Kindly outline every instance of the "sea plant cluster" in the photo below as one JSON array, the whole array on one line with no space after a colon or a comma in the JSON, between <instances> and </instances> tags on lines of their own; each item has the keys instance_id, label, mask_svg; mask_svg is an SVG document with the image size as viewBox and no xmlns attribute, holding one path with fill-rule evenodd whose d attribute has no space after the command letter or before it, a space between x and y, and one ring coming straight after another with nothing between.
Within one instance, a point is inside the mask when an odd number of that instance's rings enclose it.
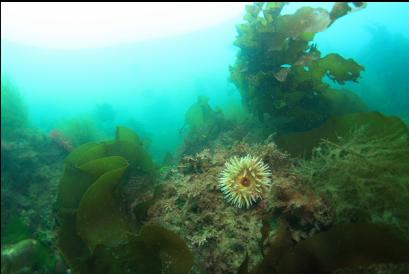
<instances>
[{"instance_id":1,"label":"sea plant cluster","mask_svg":"<svg viewBox=\"0 0 409 274\"><path fill-rule=\"evenodd\" d=\"M77 273L162 273L162 268L170 269L174 273L188 273L192 263L192 256L183 241L175 234L161 227L153 225L147 226L137 229L130 219L118 194L120 184L127 175L146 174L153 176L155 172L155 166L147 153L144 149L138 136L130 129L123 127L117 127L116 140L99 143L90 143L80 146L69 155L65 162L65 171L60 183L57 204L58 218L60 223L58 231L58 244L70 268ZM169 256L169 260L163 261L160 254L164 252Z\"/></svg>"},{"instance_id":2,"label":"sea plant cluster","mask_svg":"<svg viewBox=\"0 0 409 274\"><path fill-rule=\"evenodd\" d=\"M209 98L203 96L199 96L196 102L189 107L185 115L185 124L183 129L186 129L185 144L184 153L190 154L195 153L200 151L209 144L211 140L218 136L218 134L228 125L221 110L212 108L209 104Z\"/></svg>"},{"instance_id":3,"label":"sea plant cluster","mask_svg":"<svg viewBox=\"0 0 409 274\"><path fill-rule=\"evenodd\" d=\"M341 91L330 89L324 78L326 77L339 84L343 84L349 81L357 82L364 67L360 65L351 59L346 59L338 54L332 53L323 56L313 41L314 37L317 33L325 30L338 19L353 9L348 3L336 3L331 11L320 8L302 7L293 14L280 14L286 3L282 2L272 2L270 3L256 3L246 6L245 22L237 26L238 34L234 43L239 49L235 64L230 67L231 79L240 92L244 105L262 121L266 118L280 131L300 131L307 130L322 124L331 116L335 114L332 105L342 103L333 101ZM346 106L358 99L347 92L342 92L347 98ZM361 8L366 5L359 2L354 2L353 6ZM356 111L361 109L352 109L347 106L347 110Z\"/></svg>"},{"instance_id":4,"label":"sea plant cluster","mask_svg":"<svg viewBox=\"0 0 409 274\"><path fill-rule=\"evenodd\" d=\"M332 132L338 132L338 137L328 135L318 144L313 148L311 159L302 161L295 169L296 173L317 193L330 199L336 214L337 223L346 223L358 221L393 225L400 229L401 233L409 238L409 209L406 202L409 198L409 129L401 120L395 117L387 117L377 113L367 113L365 114L352 114L332 121L332 126L326 125L327 131L330 127ZM357 123L357 116L364 118L365 123ZM310 138L304 134L301 138L305 140ZM348 124L354 121L354 126Z\"/></svg>"}]
</instances>

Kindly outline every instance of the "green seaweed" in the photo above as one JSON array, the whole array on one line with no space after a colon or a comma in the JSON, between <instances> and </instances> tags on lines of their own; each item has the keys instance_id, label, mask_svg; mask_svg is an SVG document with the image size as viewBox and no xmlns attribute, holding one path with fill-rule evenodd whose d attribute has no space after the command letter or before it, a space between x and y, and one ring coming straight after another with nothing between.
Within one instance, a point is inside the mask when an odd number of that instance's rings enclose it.
<instances>
[{"instance_id":1,"label":"green seaweed","mask_svg":"<svg viewBox=\"0 0 409 274\"><path fill-rule=\"evenodd\" d=\"M97 121L93 117L85 115L82 115L65 120L59 122L57 126L63 133L66 138L75 146L79 146L86 143L99 141L105 137L104 133L101 130L97 125Z\"/></svg>"},{"instance_id":2,"label":"green seaweed","mask_svg":"<svg viewBox=\"0 0 409 274\"><path fill-rule=\"evenodd\" d=\"M40 252L40 245L36 240L32 239L25 239L18 242L8 246L2 247L1 262L1 273L5 274L20 273L28 269L32 270L37 269L41 267L40 263L46 263L45 258L42 258Z\"/></svg>"},{"instance_id":3,"label":"green seaweed","mask_svg":"<svg viewBox=\"0 0 409 274\"><path fill-rule=\"evenodd\" d=\"M93 143L87 143L80 146L79 146L68 155L65 160L65 164L73 166L78 166L92 160L94 160L105 156L106 154L105 148L103 144Z\"/></svg>"},{"instance_id":4,"label":"green seaweed","mask_svg":"<svg viewBox=\"0 0 409 274\"><path fill-rule=\"evenodd\" d=\"M88 188L102 173L97 174L96 171L90 172L90 165L95 161L100 162L106 154L106 150L104 144L88 143L78 147L67 156L65 160L65 168L63 176L60 181L57 199L57 206L60 208L72 208L70 209L78 208L79 203L83 195ZM101 173L104 170L100 170ZM78 167L82 166L82 168Z\"/></svg>"},{"instance_id":5,"label":"green seaweed","mask_svg":"<svg viewBox=\"0 0 409 274\"><path fill-rule=\"evenodd\" d=\"M112 169L104 173L92 184L84 194L80 203L77 214L77 229L78 233L84 240L92 251L99 243L109 247L115 246L119 243L127 240L127 235L130 230L124 216L121 213L120 208L112 195L115 187L116 187L127 167L126 164L121 167Z\"/></svg>"},{"instance_id":6,"label":"green seaweed","mask_svg":"<svg viewBox=\"0 0 409 274\"><path fill-rule=\"evenodd\" d=\"M300 38L305 41L309 41L313 38L315 33L322 31L326 29L330 22L329 13L325 9L319 8L303 7L299 9L292 15L285 15L277 17L276 28L277 32L291 38L298 39Z\"/></svg>"},{"instance_id":7,"label":"green seaweed","mask_svg":"<svg viewBox=\"0 0 409 274\"><path fill-rule=\"evenodd\" d=\"M139 146L143 146L143 143L139 136L135 134L135 132L129 128L123 126L119 126L117 127L116 136L116 140L119 141L127 142L132 143Z\"/></svg>"},{"instance_id":8,"label":"green seaweed","mask_svg":"<svg viewBox=\"0 0 409 274\"><path fill-rule=\"evenodd\" d=\"M69 267L76 273L93 273L88 271L87 265L84 262L92 256L90 250L82 239L77 232L76 211L63 211L59 213L59 226L57 232L58 238L57 246L61 251L64 258Z\"/></svg>"},{"instance_id":9,"label":"green seaweed","mask_svg":"<svg viewBox=\"0 0 409 274\"><path fill-rule=\"evenodd\" d=\"M353 59L345 59L341 56L337 54L328 54L323 58L319 60L319 65L333 81L335 81L339 84L345 84L346 81L351 81L356 82L360 75L361 71L363 71L364 67L355 62Z\"/></svg>"},{"instance_id":10,"label":"green seaweed","mask_svg":"<svg viewBox=\"0 0 409 274\"><path fill-rule=\"evenodd\" d=\"M156 199L154 198L153 198L146 201L138 203L138 204L133 207L132 213L135 217L138 223L139 224L140 224L145 220L147 216L147 212L150 207L155 203Z\"/></svg>"},{"instance_id":11,"label":"green seaweed","mask_svg":"<svg viewBox=\"0 0 409 274\"><path fill-rule=\"evenodd\" d=\"M193 264L193 257L190 251L182 239L174 233L168 230L156 225L145 225L142 229L140 236L145 243L150 246L156 247L160 250L158 251L166 253L169 256L170 260L168 267L170 273L175 274L180 274L189 273L190 270Z\"/></svg>"},{"instance_id":12,"label":"green seaweed","mask_svg":"<svg viewBox=\"0 0 409 274\"><path fill-rule=\"evenodd\" d=\"M163 273L160 257L156 249L146 244L135 236L133 239L126 243L112 248L108 248L100 245L96 247L92 257L89 258L84 264L86 265L88 272L82 272L80 273L111 274L122 274L126 273L145 274L159 274Z\"/></svg>"},{"instance_id":13,"label":"green seaweed","mask_svg":"<svg viewBox=\"0 0 409 274\"><path fill-rule=\"evenodd\" d=\"M215 121L216 117L216 111L212 109L208 103L208 98L204 96L199 96L196 103L190 106L186 113L186 122L189 128L190 132L194 133L195 132L204 132L209 131Z\"/></svg>"},{"instance_id":14,"label":"green seaweed","mask_svg":"<svg viewBox=\"0 0 409 274\"><path fill-rule=\"evenodd\" d=\"M362 266L367 266L372 264L389 263L400 263L409 262L409 242L400 237L397 233L390 228L386 226L371 224L341 224L333 227L329 230L318 234L296 245L292 251L284 256L278 268L278 273L327 273L342 268Z\"/></svg>"},{"instance_id":15,"label":"green seaweed","mask_svg":"<svg viewBox=\"0 0 409 274\"><path fill-rule=\"evenodd\" d=\"M335 213L335 222L368 221L392 225L398 228L403 234L409 238L409 208L407 202L409 198L409 130L401 120L395 117L386 117L377 113L369 113L364 115L359 115L355 118L366 119L367 123L355 119L357 128L352 127L343 129L342 126L350 126L352 115L340 121L335 121L333 127L339 130L340 134L336 137L331 131L316 131L323 133L332 133L332 138L323 140L313 151L311 159L301 161L293 170L303 182L305 186L311 188L314 192L323 196L331 203Z\"/></svg>"},{"instance_id":16,"label":"green seaweed","mask_svg":"<svg viewBox=\"0 0 409 274\"><path fill-rule=\"evenodd\" d=\"M66 164L63 176L60 181L58 189L58 193L57 200L56 204L58 209L62 210L67 209L73 210L78 208L80 201L82 197L85 192L89 187L97 178L75 167Z\"/></svg>"},{"instance_id":17,"label":"green seaweed","mask_svg":"<svg viewBox=\"0 0 409 274\"><path fill-rule=\"evenodd\" d=\"M327 76L338 84L344 84L349 81L356 82L364 68L352 59L345 59L341 56L333 53L323 57L313 42L316 33L326 30L335 19L331 17L329 12L321 8L302 7L292 14L281 15L281 10L286 3L256 3L246 7L245 23L238 25L237 30L238 34L234 44L240 48L235 64L230 67L230 75L233 82L240 91L243 104L263 122L265 115L270 115L276 129L281 132L305 131L323 124L335 111L331 108L336 107L338 110L346 106L334 106L334 101L329 101L326 94L334 92L324 80L324 76Z\"/></svg>"},{"instance_id":18,"label":"green seaweed","mask_svg":"<svg viewBox=\"0 0 409 274\"><path fill-rule=\"evenodd\" d=\"M366 4L365 2L336 2L333 7L329 15L330 15L331 20L331 24L340 18L351 12L353 9L350 5L349 3L352 3L356 10L357 9L363 8L367 5Z\"/></svg>"},{"instance_id":19,"label":"green seaweed","mask_svg":"<svg viewBox=\"0 0 409 274\"><path fill-rule=\"evenodd\" d=\"M284 255L293 245L289 232L287 225L283 220L279 220L280 222L278 230L275 236L274 241L270 243L268 251L264 256L263 260L254 267L250 272L250 274L255 274L274 273L285 274L285 272L281 273L277 271L278 266Z\"/></svg>"},{"instance_id":20,"label":"green seaweed","mask_svg":"<svg viewBox=\"0 0 409 274\"><path fill-rule=\"evenodd\" d=\"M89 249L83 245L78 245L78 239L72 237L72 232L67 233L64 244L67 249L70 244L71 258L65 253L66 258L77 273L85 274L89 273L120 274L130 273L141 274L159 274L164 272L172 274L188 274L193 264L193 257L190 251L182 239L172 232L156 225L143 226L140 235L130 234L127 241L111 247L100 244L96 246L92 253L88 253ZM162 252L166 257L161 256Z\"/></svg>"},{"instance_id":21,"label":"green seaweed","mask_svg":"<svg viewBox=\"0 0 409 274\"><path fill-rule=\"evenodd\" d=\"M385 263L404 263L409 261L409 242L398 235L394 230L387 226L372 224L341 224L333 226L327 231L319 233L311 237L296 244L292 243L288 228L285 225L281 224L274 240L270 245L270 249L262 261L250 272L240 272L243 273L260 274L275 273L285 274L300 273L329 273L340 268L366 266L374 264Z\"/></svg>"},{"instance_id":22,"label":"green seaweed","mask_svg":"<svg viewBox=\"0 0 409 274\"><path fill-rule=\"evenodd\" d=\"M79 166L78 165L78 169L96 178L110 171L121 167L128 166L128 163L125 158L124 158L120 156L107 156L109 157L104 157L89 161Z\"/></svg>"},{"instance_id":23,"label":"green seaweed","mask_svg":"<svg viewBox=\"0 0 409 274\"><path fill-rule=\"evenodd\" d=\"M146 274L159 274L163 273L178 274L188 274L193 264L193 256L181 238L172 232L156 225L145 225L139 235L131 235L128 242L111 248L108 248L102 245L97 246L92 257L91 256L85 263L90 273L119 274L125 273ZM165 260L163 260L162 252L167 255Z\"/></svg>"},{"instance_id":24,"label":"green seaweed","mask_svg":"<svg viewBox=\"0 0 409 274\"><path fill-rule=\"evenodd\" d=\"M129 163L129 173L132 175L141 174L149 174L153 175L155 171L155 166L150 156L144 147L142 142L136 133L135 133L130 129L122 126L118 126L116 132L116 140L113 142L106 142L105 147L107 155L116 156L121 156L125 158Z\"/></svg>"},{"instance_id":25,"label":"green seaweed","mask_svg":"<svg viewBox=\"0 0 409 274\"><path fill-rule=\"evenodd\" d=\"M285 134L278 134L275 140L280 149L284 150L295 156L300 156L304 155L310 157L314 147L315 149L322 141L324 139L331 141L335 141L340 137L346 137L351 134L353 130L362 126L367 127L367 138L377 136L381 137L385 135L392 134L398 136L403 135L408 136L408 130L404 123L397 117L390 116L389 117L377 112L366 112L362 113L353 113L338 117L334 117L330 119L323 125L306 132L300 132Z\"/></svg>"},{"instance_id":26,"label":"green seaweed","mask_svg":"<svg viewBox=\"0 0 409 274\"><path fill-rule=\"evenodd\" d=\"M204 121L204 108L208 110L208 98L200 96L199 95L197 102L191 106L189 108L186 113L186 121L189 126L193 129L202 125Z\"/></svg>"},{"instance_id":27,"label":"green seaweed","mask_svg":"<svg viewBox=\"0 0 409 274\"><path fill-rule=\"evenodd\" d=\"M110 141L98 143L90 143L80 146L69 154L65 161L66 164L64 174L59 185L59 194L57 198L57 206L62 209L65 208L74 209L78 208L79 202L85 192L91 184L97 180L97 178L110 170L124 165L126 161L133 174L142 172L144 173L148 172L153 176L155 166L148 154L144 149L137 135L130 130L124 127L117 127L117 139L114 141Z\"/></svg>"},{"instance_id":28,"label":"green seaweed","mask_svg":"<svg viewBox=\"0 0 409 274\"><path fill-rule=\"evenodd\" d=\"M348 90L344 90L330 89L329 92L323 93L323 98L325 99L330 110L330 116L340 116L348 114L360 112L365 112L369 110L366 105L360 97L353 92Z\"/></svg>"},{"instance_id":29,"label":"green seaweed","mask_svg":"<svg viewBox=\"0 0 409 274\"><path fill-rule=\"evenodd\" d=\"M54 253L54 250L50 250L50 247L43 244L43 243L39 242L37 247L35 259L38 267L42 272L40 273L52 273L55 271L57 262L57 258Z\"/></svg>"},{"instance_id":30,"label":"green seaweed","mask_svg":"<svg viewBox=\"0 0 409 274\"><path fill-rule=\"evenodd\" d=\"M31 233L27 225L24 224L20 216L12 216L6 221L4 229L2 232L2 236L1 241L2 245L7 244L13 244L19 241L29 238L31 235Z\"/></svg>"},{"instance_id":31,"label":"green seaweed","mask_svg":"<svg viewBox=\"0 0 409 274\"><path fill-rule=\"evenodd\" d=\"M187 128L186 136L185 141L187 151L184 152L190 154L199 152L203 148L209 141L220 133L226 125L226 120L223 113L219 108L213 109L208 103L208 98L203 96L199 96L196 103L192 104L187 111L185 117L185 124Z\"/></svg>"},{"instance_id":32,"label":"green seaweed","mask_svg":"<svg viewBox=\"0 0 409 274\"><path fill-rule=\"evenodd\" d=\"M237 274L248 274L248 265L249 257L247 252L246 251L246 255L244 260L240 266L237 272Z\"/></svg>"},{"instance_id":33,"label":"green seaweed","mask_svg":"<svg viewBox=\"0 0 409 274\"><path fill-rule=\"evenodd\" d=\"M119 186L124 177L127 170L133 167L136 174L149 174L153 177L154 165L138 136L129 129L122 127L117 127L116 141L84 144L73 151L67 157L65 163L65 171L60 183L57 204L59 226L58 233L58 244L68 264L75 273L157 273L161 273L165 270L171 273L180 274L189 273L193 263L193 258L184 241L172 232L155 225L144 226L139 234L137 229L123 209L124 205L117 192L122 190ZM138 222L159 194L160 188L155 188L155 194L153 198L137 205L133 212ZM161 253L167 254L166 260L162 259Z\"/></svg>"}]
</instances>

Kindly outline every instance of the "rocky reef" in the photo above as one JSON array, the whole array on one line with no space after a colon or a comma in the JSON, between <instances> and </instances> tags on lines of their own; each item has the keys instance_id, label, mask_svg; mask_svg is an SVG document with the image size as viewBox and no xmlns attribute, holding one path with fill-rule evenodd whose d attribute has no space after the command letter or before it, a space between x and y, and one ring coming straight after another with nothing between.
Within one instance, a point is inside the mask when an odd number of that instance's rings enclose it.
<instances>
[{"instance_id":1,"label":"rocky reef","mask_svg":"<svg viewBox=\"0 0 409 274\"><path fill-rule=\"evenodd\" d=\"M329 225L332 221L330 209L326 203L318 197L297 189L297 177L289 172L291 162L289 157L278 150L271 139L263 143L251 145L244 143L238 143L229 147L219 147L213 150L206 149L194 155L184 156L179 165L166 171L162 176L161 184L163 184L162 192L157 201L149 210L147 222L159 224L175 232L183 237L195 256L195 273L235 273L248 253L253 255L249 259L249 265L253 265L261 260L264 241L268 241L268 236L263 236L264 220L268 216L268 226L274 230L278 220L277 214L282 213L291 225L293 239L298 240L314 233ZM233 156L243 156L248 155L256 155L271 168L272 176L272 187L263 195L263 199L249 209L235 207L225 199L220 189L218 179L226 161Z\"/></svg>"},{"instance_id":2,"label":"rocky reef","mask_svg":"<svg viewBox=\"0 0 409 274\"><path fill-rule=\"evenodd\" d=\"M9 81L2 82L2 120L1 143L1 197L2 261L4 256L4 270L2 262L2 273L25 273L33 273L33 271L41 271L41 273L63 273L64 267L55 244L56 239L55 226L55 217L53 206L56 197L59 179L63 171L61 165L68 152L54 139L30 125L30 121L23 98L18 91Z\"/></svg>"}]
</instances>

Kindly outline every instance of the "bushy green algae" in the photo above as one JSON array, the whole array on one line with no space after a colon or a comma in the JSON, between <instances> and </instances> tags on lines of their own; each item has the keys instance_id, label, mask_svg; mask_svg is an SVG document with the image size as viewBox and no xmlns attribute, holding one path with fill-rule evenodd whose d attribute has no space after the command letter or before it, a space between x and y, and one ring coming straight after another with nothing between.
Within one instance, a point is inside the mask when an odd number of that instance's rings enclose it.
<instances>
[{"instance_id":1,"label":"bushy green algae","mask_svg":"<svg viewBox=\"0 0 409 274\"><path fill-rule=\"evenodd\" d=\"M277 135L276 142L280 148L289 152L294 156L307 156L294 169L295 173L303 180L304 184L315 192L327 198L336 212L336 223L362 221L392 225L398 228L405 236L409 238L409 207L406 202L409 198L409 129L399 117L388 116L375 112L356 113L330 119L322 126L307 132Z\"/></svg>"},{"instance_id":2,"label":"bushy green algae","mask_svg":"<svg viewBox=\"0 0 409 274\"><path fill-rule=\"evenodd\" d=\"M61 180L57 202L57 207L60 226L58 232L59 246L69 266L77 273L162 273L162 269L169 269L170 273L180 274L188 273L193 263L192 255L183 241L175 234L163 228L154 226L142 227L140 234L124 211L120 200L115 193L126 172L130 174L147 174L154 176L155 168L153 163L136 134L129 129L122 127L118 127L115 141L86 144L77 148L67 158L65 172ZM160 253L167 253L171 261L161 261Z\"/></svg>"},{"instance_id":3,"label":"bushy green algae","mask_svg":"<svg viewBox=\"0 0 409 274\"><path fill-rule=\"evenodd\" d=\"M350 131L346 134L339 130L339 137L325 140L314 149L310 160L302 161L294 170L307 186L317 193L324 196L331 202L336 214L336 222L368 221L396 226L409 239L409 207L407 202L409 198L409 129L397 118L382 117L379 113L375 124L358 124L355 129L351 127ZM384 118L384 123L379 122Z\"/></svg>"},{"instance_id":4,"label":"bushy green algae","mask_svg":"<svg viewBox=\"0 0 409 274\"><path fill-rule=\"evenodd\" d=\"M363 139L368 138L382 138L389 135L396 138L408 136L408 128L399 117L387 116L377 112L363 112L344 115L339 117L333 117L321 126L305 132L301 132L285 134L278 134L275 139L276 142L280 149L284 150L295 156L310 156L314 148L318 146L322 141L324 139L335 142L341 137L344 138L348 138L354 130L361 127L365 127L367 131L367 136L363 136Z\"/></svg>"}]
</instances>

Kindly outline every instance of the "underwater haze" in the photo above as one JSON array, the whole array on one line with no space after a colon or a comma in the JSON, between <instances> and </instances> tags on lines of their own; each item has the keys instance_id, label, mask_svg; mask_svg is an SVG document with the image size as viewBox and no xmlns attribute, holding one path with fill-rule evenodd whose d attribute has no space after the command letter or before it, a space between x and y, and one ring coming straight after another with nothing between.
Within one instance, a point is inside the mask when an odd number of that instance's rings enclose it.
<instances>
[{"instance_id":1,"label":"underwater haze","mask_svg":"<svg viewBox=\"0 0 409 274\"><path fill-rule=\"evenodd\" d=\"M71 3L30 6L2 2L1 73L2 122L1 129L2 241L2 273L248 273L362 273L381 273L405 273L409 268L409 80L407 73L409 64L409 3L371 3L359 2L315 3L301 2L291 3L271 2L267 3L212 3L136 4Z\"/></svg>"},{"instance_id":2,"label":"underwater haze","mask_svg":"<svg viewBox=\"0 0 409 274\"><path fill-rule=\"evenodd\" d=\"M194 103L199 95L208 96L211 106L220 106L241 101L239 94L229 80L228 66L233 63L237 49L232 43L236 34L235 25L242 21L240 13L236 18L228 20L217 25L184 34L140 42L90 48L61 49L41 47L9 41L5 39L1 39L1 64L2 76L7 75L15 83L26 100L31 119L36 126L47 131L56 127L57 120L88 114L99 104L110 104L117 113L118 123L126 123L126 119L131 117L140 123L151 139L151 151L158 160L168 152L173 152L181 142L179 130L184 125L184 114L189 106ZM349 15L326 31L318 34L315 41L323 52L339 52L348 58L361 59L371 64L373 58L385 60L385 67L378 65L385 73L402 77L395 82L406 82L401 86L407 86L407 78L402 74L409 55L402 44L401 57L395 57L400 63L390 66L387 54L397 47L392 41L381 45L371 45L375 39L394 39L388 36L401 38L403 44L409 38L405 27L407 22L406 15L408 7L406 3L375 3L368 6L365 11ZM381 94L371 89L360 92L374 105L385 103ZM377 73L361 61L366 68L361 79L365 84L380 80ZM303 3L293 3L284 8L284 12L292 13ZM329 8L331 3L311 3L310 6ZM373 102L371 93L375 93L380 102ZM399 114L409 115L402 105ZM402 99L408 99L406 92L401 91ZM371 58L366 58L371 52L376 55ZM394 113L392 106L389 111Z\"/></svg>"},{"instance_id":3,"label":"underwater haze","mask_svg":"<svg viewBox=\"0 0 409 274\"><path fill-rule=\"evenodd\" d=\"M196 101L197 96L217 94L211 101L212 104L222 104L229 100L237 100L237 93L228 81L228 65L234 57L235 52L231 42L234 38L234 21L220 26L174 37L104 48L68 50L37 48L5 41L2 45L2 71L9 75L18 86L27 101L31 117L34 123L45 130L51 130L59 119L91 113L97 104L110 104L117 113L119 123L126 123L126 119L133 118L149 133L152 140L152 148L159 159L167 151L172 152L181 142L179 130L184 125L184 114L189 106Z\"/></svg>"}]
</instances>

